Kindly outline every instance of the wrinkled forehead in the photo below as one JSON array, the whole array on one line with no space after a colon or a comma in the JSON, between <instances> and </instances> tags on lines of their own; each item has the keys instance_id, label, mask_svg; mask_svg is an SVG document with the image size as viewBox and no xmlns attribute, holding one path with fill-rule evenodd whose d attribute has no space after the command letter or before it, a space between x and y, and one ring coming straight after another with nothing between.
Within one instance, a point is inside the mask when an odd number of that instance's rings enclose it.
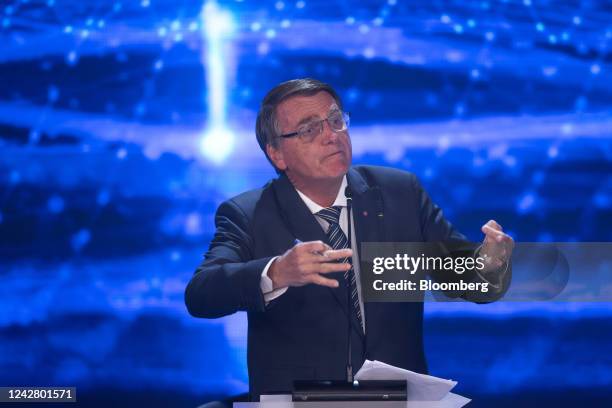
<instances>
[{"instance_id":1,"label":"wrinkled forehead","mask_svg":"<svg viewBox=\"0 0 612 408\"><path fill-rule=\"evenodd\" d=\"M279 104L276 110L276 118L281 131L291 130L304 123L314 120L320 120L326 118L330 113L339 109L338 104L328 92L321 91L313 95L298 95L288 98Z\"/></svg>"}]
</instances>

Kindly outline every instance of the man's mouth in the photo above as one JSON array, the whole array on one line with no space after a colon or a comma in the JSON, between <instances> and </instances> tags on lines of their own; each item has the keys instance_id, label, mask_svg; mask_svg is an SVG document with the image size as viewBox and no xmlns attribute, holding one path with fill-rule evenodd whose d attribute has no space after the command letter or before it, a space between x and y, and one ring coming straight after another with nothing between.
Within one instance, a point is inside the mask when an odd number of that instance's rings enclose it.
<instances>
[{"instance_id":1,"label":"man's mouth","mask_svg":"<svg viewBox=\"0 0 612 408\"><path fill-rule=\"evenodd\" d=\"M326 158L330 158L334 156L339 154L343 154L343 152L341 151L337 151L335 152L330 154L324 157Z\"/></svg>"}]
</instances>

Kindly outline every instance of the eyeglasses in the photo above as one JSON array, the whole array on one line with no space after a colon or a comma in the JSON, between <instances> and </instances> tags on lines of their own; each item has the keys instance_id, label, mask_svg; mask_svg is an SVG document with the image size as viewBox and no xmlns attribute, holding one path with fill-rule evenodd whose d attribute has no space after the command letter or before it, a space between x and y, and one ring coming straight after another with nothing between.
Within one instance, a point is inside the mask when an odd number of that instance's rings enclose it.
<instances>
[{"instance_id":1,"label":"eyeglasses","mask_svg":"<svg viewBox=\"0 0 612 408\"><path fill-rule=\"evenodd\" d=\"M347 112L335 111L326 118L321 120L309 122L301 126L294 132L281 135L279 137L284 138L299 137L302 142L307 143L311 142L323 132L323 125L326 120L331 130L335 132L341 132L346 130L350 123L350 114Z\"/></svg>"}]
</instances>

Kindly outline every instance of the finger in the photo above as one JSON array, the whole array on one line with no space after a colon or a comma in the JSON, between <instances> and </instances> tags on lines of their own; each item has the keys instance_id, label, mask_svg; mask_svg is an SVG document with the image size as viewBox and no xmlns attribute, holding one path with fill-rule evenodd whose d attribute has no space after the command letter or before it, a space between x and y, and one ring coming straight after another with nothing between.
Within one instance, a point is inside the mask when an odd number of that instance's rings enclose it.
<instances>
[{"instance_id":1,"label":"finger","mask_svg":"<svg viewBox=\"0 0 612 408\"><path fill-rule=\"evenodd\" d=\"M323 256L326 261L331 260L347 258L352 257L353 253L352 249L348 248L343 249L333 250L328 250L323 253Z\"/></svg>"},{"instance_id":2,"label":"finger","mask_svg":"<svg viewBox=\"0 0 612 408\"><path fill-rule=\"evenodd\" d=\"M505 262L509 259L511 254L511 250L508 250L506 245L502 244L498 245L494 243L481 253L485 256L489 263L493 262L493 260L501 260L501 262Z\"/></svg>"},{"instance_id":3,"label":"finger","mask_svg":"<svg viewBox=\"0 0 612 408\"><path fill-rule=\"evenodd\" d=\"M341 272L345 272L351 269L352 265L347 262L331 262L327 263L323 263L318 265L318 273L322 273L324 274L328 273Z\"/></svg>"},{"instance_id":4,"label":"finger","mask_svg":"<svg viewBox=\"0 0 612 408\"><path fill-rule=\"evenodd\" d=\"M505 233L501 232L497 237L498 242L501 242L504 247L504 248L508 248L512 246L514 241L513 241L512 237Z\"/></svg>"},{"instance_id":5,"label":"finger","mask_svg":"<svg viewBox=\"0 0 612 408\"><path fill-rule=\"evenodd\" d=\"M503 231L503 228L497 221L493 220L489 220L490 224L491 222L492 224L495 228L496 229L500 231Z\"/></svg>"},{"instance_id":6,"label":"finger","mask_svg":"<svg viewBox=\"0 0 612 408\"><path fill-rule=\"evenodd\" d=\"M501 242L507 239L511 239L508 235L503 232L496 229L487 224L486 224L482 227L482 231L489 239L489 237L493 240L497 242Z\"/></svg>"},{"instance_id":7,"label":"finger","mask_svg":"<svg viewBox=\"0 0 612 408\"><path fill-rule=\"evenodd\" d=\"M297 253L297 263L301 265L319 264L331 260L323 255L324 254L319 253L307 252L302 253Z\"/></svg>"},{"instance_id":8,"label":"finger","mask_svg":"<svg viewBox=\"0 0 612 408\"><path fill-rule=\"evenodd\" d=\"M328 245L321 241L310 241L308 242L304 242L296 245L294 248L298 249L302 251L313 253L321 253L333 249Z\"/></svg>"},{"instance_id":9,"label":"finger","mask_svg":"<svg viewBox=\"0 0 612 408\"><path fill-rule=\"evenodd\" d=\"M491 225L486 224L481 227L481 230L485 235L484 243L491 243L496 241L495 236L496 238L496 235L500 233L500 232L490 226Z\"/></svg>"},{"instance_id":10,"label":"finger","mask_svg":"<svg viewBox=\"0 0 612 408\"><path fill-rule=\"evenodd\" d=\"M348 249L343 249L341 250L329 250L322 253L313 253L309 252L303 253L298 254L299 263L303 264L308 263L313 263L317 264L324 263L337 260L344 260L348 258L352 257L352 250Z\"/></svg>"},{"instance_id":11,"label":"finger","mask_svg":"<svg viewBox=\"0 0 612 408\"><path fill-rule=\"evenodd\" d=\"M490 220L481 227L482 232L486 234L485 230L489 228L490 228L497 231L501 231L501 229L499 225L493 220Z\"/></svg>"},{"instance_id":12,"label":"finger","mask_svg":"<svg viewBox=\"0 0 612 408\"><path fill-rule=\"evenodd\" d=\"M332 288L336 288L339 287L339 283L337 280L333 279L326 278L322 276L317 274L313 274L311 279L310 282L314 284L315 284Z\"/></svg>"},{"instance_id":13,"label":"finger","mask_svg":"<svg viewBox=\"0 0 612 408\"><path fill-rule=\"evenodd\" d=\"M313 264L309 265L304 268L307 274L322 274L338 272L345 272L351 268L351 264L347 262L340 262L342 263L334 262L323 263Z\"/></svg>"},{"instance_id":14,"label":"finger","mask_svg":"<svg viewBox=\"0 0 612 408\"><path fill-rule=\"evenodd\" d=\"M504 266L505 261L502 259L498 259L500 258L493 260L493 266L496 268L500 268L503 264Z\"/></svg>"}]
</instances>

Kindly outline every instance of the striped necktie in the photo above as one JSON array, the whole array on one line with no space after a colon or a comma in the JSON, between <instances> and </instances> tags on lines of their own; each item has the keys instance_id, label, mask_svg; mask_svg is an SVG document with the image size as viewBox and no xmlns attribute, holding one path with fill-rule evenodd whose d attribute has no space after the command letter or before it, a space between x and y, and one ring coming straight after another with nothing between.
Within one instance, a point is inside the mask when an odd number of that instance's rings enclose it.
<instances>
[{"instance_id":1,"label":"striped necktie","mask_svg":"<svg viewBox=\"0 0 612 408\"><path fill-rule=\"evenodd\" d=\"M339 223L339 219L342 207L338 206L334 206L325 208L315 214L330 224L327 233L326 233L329 245L334 249L340 249L349 248L348 239L340 227ZM361 312L355 274L352 267L344 273L345 280L349 286L351 295L351 302L353 310L363 328ZM343 262L349 262L352 266L352 258L344 258Z\"/></svg>"}]
</instances>

